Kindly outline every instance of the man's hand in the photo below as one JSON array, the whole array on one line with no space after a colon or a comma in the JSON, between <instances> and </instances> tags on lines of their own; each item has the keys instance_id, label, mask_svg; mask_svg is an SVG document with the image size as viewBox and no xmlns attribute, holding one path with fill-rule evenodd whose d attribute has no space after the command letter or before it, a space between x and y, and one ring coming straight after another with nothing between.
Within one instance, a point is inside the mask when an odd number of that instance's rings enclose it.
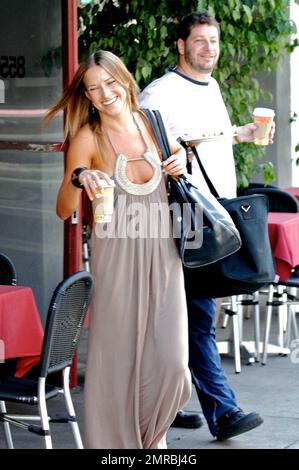
<instances>
[{"instance_id":1,"label":"man's hand","mask_svg":"<svg viewBox=\"0 0 299 470\"><path fill-rule=\"evenodd\" d=\"M248 123L243 126L240 126L236 128L237 139L235 140L240 143L248 142L253 142L254 140L254 132L257 128L256 124L252 123ZM274 139L275 129L275 122L273 121L269 135L269 144L272 144Z\"/></svg>"}]
</instances>

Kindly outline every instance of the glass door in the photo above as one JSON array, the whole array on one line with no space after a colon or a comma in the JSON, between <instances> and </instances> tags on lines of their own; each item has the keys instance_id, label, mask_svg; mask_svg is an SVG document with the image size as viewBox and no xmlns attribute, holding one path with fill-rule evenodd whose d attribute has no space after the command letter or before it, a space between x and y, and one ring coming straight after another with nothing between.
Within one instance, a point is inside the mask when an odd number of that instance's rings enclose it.
<instances>
[{"instance_id":1,"label":"glass door","mask_svg":"<svg viewBox=\"0 0 299 470\"><path fill-rule=\"evenodd\" d=\"M41 315L44 321L52 290L63 277L64 247L64 223L57 218L55 211L56 194L64 171L64 153L57 151L55 144L63 142L63 115L59 116L46 127L41 127L41 119L48 107L55 103L63 87L62 45L63 27L61 0L31 0L27 2L20 0L1 0L0 5L0 225L0 251L11 257L17 268L19 285L32 286Z\"/></svg>"}]
</instances>

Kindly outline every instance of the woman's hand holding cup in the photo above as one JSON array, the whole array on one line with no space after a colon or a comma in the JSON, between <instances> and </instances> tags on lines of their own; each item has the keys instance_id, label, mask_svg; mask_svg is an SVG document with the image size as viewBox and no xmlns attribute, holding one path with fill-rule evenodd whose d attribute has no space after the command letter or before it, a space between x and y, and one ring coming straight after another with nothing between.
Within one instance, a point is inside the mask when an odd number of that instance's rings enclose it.
<instances>
[{"instance_id":1,"label":"woman's hand holding cup","mask_svg":"<svg viewBox=\"0 0 299 470\"><path fill-rule=\"evenodd\" d=\"M86 170L80 174L80 181L84 186L89 198L92 202L93 214L95 223L102 223L111 222L114 208L114 192L115 182L105 173L98 170Z\"/></svg>"},{"instance_id":2,"label":"woman's hand holding cup","mask_svg":"<svg viewBox=\"0 0 299 470\"><path fill-rule=\"evenodd\" d=\"M99 198L101 193L105 190L103 189L110 186L114 188L114 181L104 172L98 170L86 169L80 174L79 179L80 182L84 187L90 200L93 201L94 198Z\"/></svg>"}]
</instances>

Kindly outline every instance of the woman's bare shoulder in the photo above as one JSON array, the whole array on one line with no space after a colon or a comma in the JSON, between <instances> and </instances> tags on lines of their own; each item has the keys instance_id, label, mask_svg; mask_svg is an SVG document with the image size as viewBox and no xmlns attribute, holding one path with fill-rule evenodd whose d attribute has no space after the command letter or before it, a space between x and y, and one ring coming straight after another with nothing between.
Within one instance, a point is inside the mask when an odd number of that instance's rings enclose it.
<instances>
[{"instance_id":1,"label":"woman's bare shoulder","mask_svg":"<svg viewBox=\"0 0 299 470\"><path fill-rule=\"evenodd\" d=\"M80 151L84 150L85 153L94 154L96 154L96 147L95 140L93 132L88 124L86 124L79 130L71 140L70 149L71 151L75 151L79 150Z\"/></svg>"},{"instance_id":2,"label":"woman's bare shoulder","mask_svg":"<svg viewBox=\"0 0 299 470\"><path fill-rule=\"evenodd\" d=\"M72 142L80 143L81 142L85 144L92 143L94 144L94 134L92 130L91 129L89 124L85 124L82 128L80 128L78 132L75 135L72 140Z\"/></svg>"}]
</instances>

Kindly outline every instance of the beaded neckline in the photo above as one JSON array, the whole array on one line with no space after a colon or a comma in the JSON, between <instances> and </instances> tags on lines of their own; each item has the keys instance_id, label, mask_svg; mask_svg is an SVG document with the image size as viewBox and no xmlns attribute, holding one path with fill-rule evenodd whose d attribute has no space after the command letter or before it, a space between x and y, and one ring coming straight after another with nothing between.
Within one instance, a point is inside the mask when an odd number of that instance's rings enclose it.
<instances>
[{"instance_id":1,"label":"beaded neckline","mask_svg":"<svg viewBox=\"0 0 299 470\"><path fill-rule=\"evenodd\" d=\"M127 192L136 195L146 195L152 193L158 186L162 178L161 161L153 155L153 153L147 148L147 144L140 128L134 116L133 117L134 122L146 149L143 155L138 157L129 157L122 153L118 153L106 129L105 132L108 140L116 156L115 170L114 173L115 179L119 186ZM140 160L145 160L150 164L153 170L152 178L144 183L134 183L127 177L126 168L128 162L132 163Z\"/></svg>"},{"instance_id":2,"label":"beaded neckline","mask_svg":"<svg viewBox=\"0 0 299 470\"><path fill-rule=\"evenodd\" d=\"M146 195L151 193L157 188L160 183L162 177L161 164L159 160L147 149L144 154L142 159L146 160L153 168L153 174L151 178L147 182L143 183L135 183L130 180L127 175L126 170L127 163L130 158L123 154L119 154L116 159L114 176L116 181L121 188L127 192L134 195Z\"/></svg>"}]
</instances>

